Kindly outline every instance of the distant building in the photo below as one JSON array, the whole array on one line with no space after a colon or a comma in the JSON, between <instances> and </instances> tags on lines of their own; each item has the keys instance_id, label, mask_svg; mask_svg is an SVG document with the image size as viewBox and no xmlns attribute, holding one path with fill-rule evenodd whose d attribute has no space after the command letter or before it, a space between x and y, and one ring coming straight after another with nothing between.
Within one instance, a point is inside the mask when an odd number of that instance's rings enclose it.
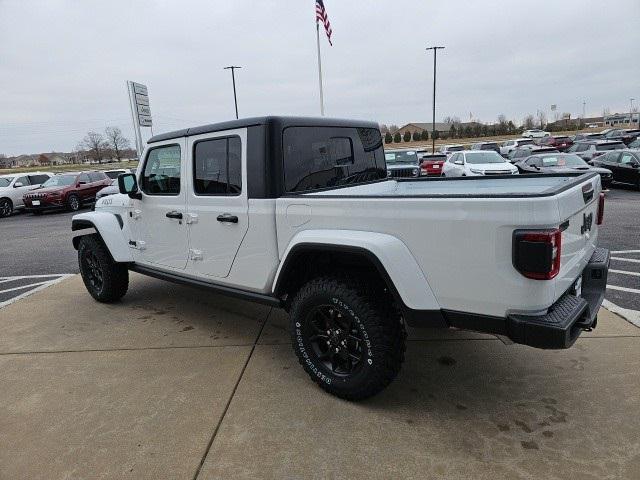
<instances>
[{"instance_id":1,"label":"distant building","mask_svg":"<svg viewBox=\"0 0 640 480\"><path fill-rule=\"evenodd\" d=\"M421 133L426 130L430 135L433 129L432 123L423 123L413 122L405 125L393 132L391 132L392 134L399 133L403 136L407 131L412 134L415 132ZM480 125L479 123L475 122L450 123L440 122L435 122L435 129L440 134L449 134L452 125L455 125L456 129L464 128L468 126L473 127Z\"/></svg>"},{"instance_id":2,"label":"distant building","mask_svg":"<svg viewBox=\"0 0 640 480\"><path fill-rule=\"evenodd\" d=\"M640 113L639 115L638 111L633 113L617 113L604 116L604 125L613 127L618 126L626 126L633 122L637 124Z\"/></svg>"}]
</instances>

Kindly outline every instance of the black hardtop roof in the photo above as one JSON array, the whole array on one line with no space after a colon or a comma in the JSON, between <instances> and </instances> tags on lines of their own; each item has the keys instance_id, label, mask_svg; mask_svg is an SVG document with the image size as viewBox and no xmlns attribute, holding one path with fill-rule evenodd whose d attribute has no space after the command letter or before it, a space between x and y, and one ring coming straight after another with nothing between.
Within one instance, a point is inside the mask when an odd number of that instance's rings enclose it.
<instances>
[{"instance_id":1,"label":"black hardtop roof","mask_svg":"<svg viewBox=\"0 0 640 480\"><path fill-rule=\"evenodd\" d=\"M215 132L260 125L267 125L282 129L292 126L318 126L341 127L374 128L378 129L378 124L374 122L358 120L318 117L273 116L264 116L262 117L255 117L245 118L183 129L156 135L150 138L147 143L151 143L183 137Z\"/></svg>"}]
</instances>

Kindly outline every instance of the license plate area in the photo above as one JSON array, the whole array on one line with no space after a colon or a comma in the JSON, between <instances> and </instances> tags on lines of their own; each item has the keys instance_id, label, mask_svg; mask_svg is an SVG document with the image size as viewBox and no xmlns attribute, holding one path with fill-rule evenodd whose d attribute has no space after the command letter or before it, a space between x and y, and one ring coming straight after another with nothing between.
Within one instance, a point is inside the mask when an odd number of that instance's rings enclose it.
<instances>
[{"instance_id":1,"label":"license plate area","mask_svg":"<svg viewBox=\"0 0 640 480\"><path fill-rule=\"evenodd\" d=\"M40 206L40 201L38 200L33 200L32 203L33 206Z\"/></svg>"}]
</instances>

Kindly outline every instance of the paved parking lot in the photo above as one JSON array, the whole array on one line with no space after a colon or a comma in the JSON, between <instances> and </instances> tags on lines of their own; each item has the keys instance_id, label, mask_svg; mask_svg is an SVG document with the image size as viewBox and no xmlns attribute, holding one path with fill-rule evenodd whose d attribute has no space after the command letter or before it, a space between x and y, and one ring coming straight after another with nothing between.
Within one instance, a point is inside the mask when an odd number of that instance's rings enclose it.
<instances>
[{"instance_id":1,"label":"paved parking lot","mask_svg":"<svg viewBox=\"0 0 640 480\"><path fill-rule=\"evenodd\" d=\"M574 347L563 351L543 351L504 343L493 336L462 331L410 331L406 363L397 381L381 394L362 403L348 403L325 394L306 377L290 349L286 315L281 311L133 275L130 291L121 304L105 305L94 302L84 289L77 272L75 252L70 245L70 213L53 213L38 217L19 215L1 221L0 237L4 250L0 291L0 478L444 478L591 478L640 479L640 354L640 328L603 309L595 332L583 334ZM601 244L614 251L606 306L633 320L640 309L640 193L615 188L609 192Z\"/></svg>"},{"instance_id":2,"label":"paved parking lot","mask_svg":"<svg viewBox=\"0 0 640 480\"><path fill-rule=\"evenodd\" d=\"M152 479L309 478L586 478L637 479L640 474L640 352L640 329L603 310L598 329L582 336L571 350L545 351L505 344L493 336L461 331L410 331L406 363L398 379L383 393L362 403L348 403L324 393L306 377L291 350L284 312L134 275L130 291L121 304L105 305L92 301L78 275L0 309L0 470L2 478L148 478Z\"/></svg>"}]
</instances>

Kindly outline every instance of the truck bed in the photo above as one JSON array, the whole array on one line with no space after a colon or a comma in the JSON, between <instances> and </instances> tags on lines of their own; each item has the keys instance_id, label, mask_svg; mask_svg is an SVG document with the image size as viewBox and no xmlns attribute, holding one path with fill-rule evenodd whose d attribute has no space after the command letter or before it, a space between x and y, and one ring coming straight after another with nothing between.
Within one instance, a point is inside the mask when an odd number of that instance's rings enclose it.
<instances>
[{"instance_id":1,"label":"truck bed","mask_svg":"<svg viewBox=\"0 0 640 480\"><path fill-rule=\"evenodd\" d=\"M519 175L511 175L446 178L445 177L412 179L390 179L386 181L309 193L304 195L351 196L356 196L447 197L534 197L552 196L579 183L597 174L576 172L571 174Z\"/></svg>"}]
</instances>

